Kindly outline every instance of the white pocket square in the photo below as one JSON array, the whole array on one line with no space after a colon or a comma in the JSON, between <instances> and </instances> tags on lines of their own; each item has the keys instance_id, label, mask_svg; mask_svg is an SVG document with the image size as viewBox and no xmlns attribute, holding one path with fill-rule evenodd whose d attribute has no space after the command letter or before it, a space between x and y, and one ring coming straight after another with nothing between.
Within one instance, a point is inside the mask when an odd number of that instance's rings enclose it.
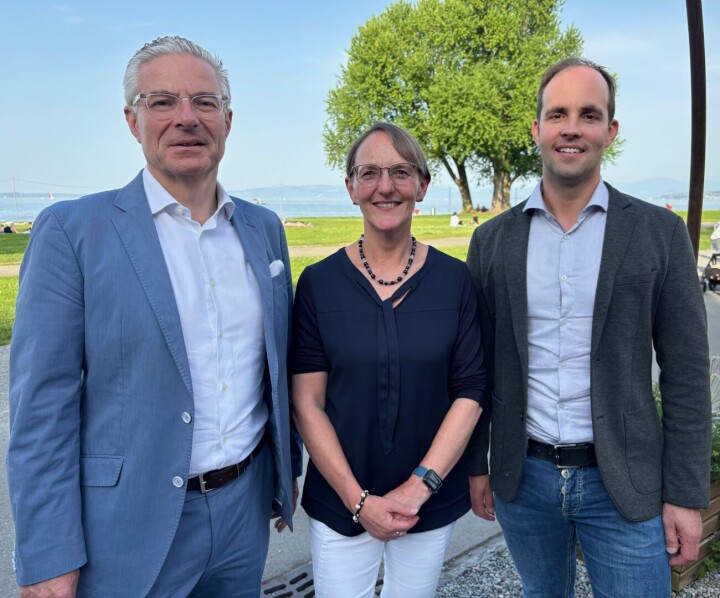
<instances>
[{"instance_id":1,"label":"white pocket square","mask_svg":"<svg viewBox=\"0 0 720 598\"><path fill-rule=\"evenodd\" d=\"M284 264L282 260L276 260L269 264L269 268L272 279L273 278L283 273L284 271Z\"/></svg>"}]
</instances>

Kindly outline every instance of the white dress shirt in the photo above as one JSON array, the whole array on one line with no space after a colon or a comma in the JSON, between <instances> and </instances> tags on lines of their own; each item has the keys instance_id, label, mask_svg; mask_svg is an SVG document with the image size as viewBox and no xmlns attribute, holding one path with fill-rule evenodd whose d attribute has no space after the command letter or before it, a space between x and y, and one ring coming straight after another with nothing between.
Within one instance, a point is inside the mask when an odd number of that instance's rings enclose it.
<instances>
[{"instance_id":1,"label":"white dress shirt","mask_svg":"<svg viewBox=\"0 0 720 598\"><path fill-rule=\"evenodd\" d=\"M264 401L265 340L259 286L231 221L235 205L218 182L217 188L218 209L202 226L192 219L189 210L177 202L145 168L143 182L164 256L180 317L192 383L195 410L192 415L194 422L190 477L239 462L249 454L262 438L269 411Z\"/></svg>"},{"instance_id":2,"label":"white dress shirt","mask_svg":"<svg viewBox=\"0 0 720 598\"><path fill-rule=\"evenodd\" d=\"M539 183L523 210L532 212L527 258L528 330L528 388L527 433L536 440L551 444L593 442L590 394L590 356L593 307L602 252L608 202L608 189L601 181L575 223L567 232L546 208Z\"/></svg>"}]
</instances>

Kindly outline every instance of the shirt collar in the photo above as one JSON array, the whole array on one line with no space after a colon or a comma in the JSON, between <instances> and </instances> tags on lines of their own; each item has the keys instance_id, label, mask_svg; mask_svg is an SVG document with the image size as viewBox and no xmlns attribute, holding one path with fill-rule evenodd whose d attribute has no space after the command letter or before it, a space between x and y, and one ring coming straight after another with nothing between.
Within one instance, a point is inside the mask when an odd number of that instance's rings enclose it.
<instances>
[{"instance_id":1,"label":"shirt collar","mask_svg":"<svg viewBox=\"0 0 720 598\"><path fill-rule=\"evenodd\" d=\"M153 217L169 208L181 205L161 184L151 173L147 167L143 169L143 181L144 189ZM218 207L215 214L224 213L227 220L230 220L234 212L235 205L229 195L219 182L217 182L216 193L218 203Z\"/></svg>"},{"instance_id":2,"label":"shirt collar","mask_svg":"<svg viewBox=\"0 0 720 598\"><path fill-rule=\"evenodd\" d=\"M607 187L601 179L594 191L587 205L583 208L582 213L593 207L601 210L607 212L609 203L609 193ZM537 185L528 199L523 211L526 212L530 210L539 210L550 213L547 209L542 194L542 180Z\"/></svg>"}]
</instances>

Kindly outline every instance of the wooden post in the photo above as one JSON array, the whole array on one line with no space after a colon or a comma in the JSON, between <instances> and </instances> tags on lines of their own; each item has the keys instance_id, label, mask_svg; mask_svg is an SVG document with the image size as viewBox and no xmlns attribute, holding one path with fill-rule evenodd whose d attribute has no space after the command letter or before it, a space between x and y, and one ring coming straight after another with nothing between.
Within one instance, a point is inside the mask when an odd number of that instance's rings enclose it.
<instances>
[{"instance_id":1,"label":"wooden post","mask_svg":"<svg viewBox=\"0 0 720 598\"><path fill-rule=\"evenodd\" d=\"M706 87L705 68L704 35L701 0L686 0L690 55L691 89L691 155L689 193L687 225L694 251L696 260L698 256L703 201L706 139Z\"/></svg>"}]
</instances>

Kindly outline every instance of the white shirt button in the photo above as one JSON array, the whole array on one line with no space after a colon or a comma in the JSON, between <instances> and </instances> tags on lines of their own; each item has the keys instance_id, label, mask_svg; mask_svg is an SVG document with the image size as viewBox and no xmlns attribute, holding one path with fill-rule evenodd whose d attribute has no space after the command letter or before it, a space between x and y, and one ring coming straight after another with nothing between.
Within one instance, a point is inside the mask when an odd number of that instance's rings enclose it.
<instances>
[{"instance_id":1,"label":"white shirt button","mask_svg":"<svg viewBox=\"0 0 720 598\"><path fill-rule=\"evenodd\" d=\"M181 416L184 423L188 424L192 421L192 417L190 413L186 412L183 412Z\"/></svg>"},{"instance_id":2,"label":"white shirt button","mask_svg":"<svg viewBox=\"0 0 720 598\"><path fill-rule=\"evenodd\" d=\"M172 480L173 485L178 488L182 487L184 485L184 481L182 477L178 476L174 476Z\"/></svg>"},{"instance_id":3,"label":"white shirt button","mask_svg":"<svg viewBox=\"0 0 720 598\"><path fill-rule=\"evenodd\" d=\"M223 383L221 388L223 392L224 391L227 389L227 384L225 383Z\"/></svg>"},{"instance_id":4,"label":"white shirt button","mask_svg":"<svg viewBox=\"0 0 720 598\"><path fill-rule=\"evenodd\" d=\"M216 283L217 284L215 280L213 279L210 280L210 284L212 287L216 287Z\"/></svg>"},{"instance_id":5,"label":"white shirt button","mask_svg":"<svg viewBox=\"0 0 720 598\"><path fill-rule=\"evenodd\" d=\"M567 278L567 275L562 275L561 278L561 280L567 280L568 276Z\"/></svg>"}]
</instances>

